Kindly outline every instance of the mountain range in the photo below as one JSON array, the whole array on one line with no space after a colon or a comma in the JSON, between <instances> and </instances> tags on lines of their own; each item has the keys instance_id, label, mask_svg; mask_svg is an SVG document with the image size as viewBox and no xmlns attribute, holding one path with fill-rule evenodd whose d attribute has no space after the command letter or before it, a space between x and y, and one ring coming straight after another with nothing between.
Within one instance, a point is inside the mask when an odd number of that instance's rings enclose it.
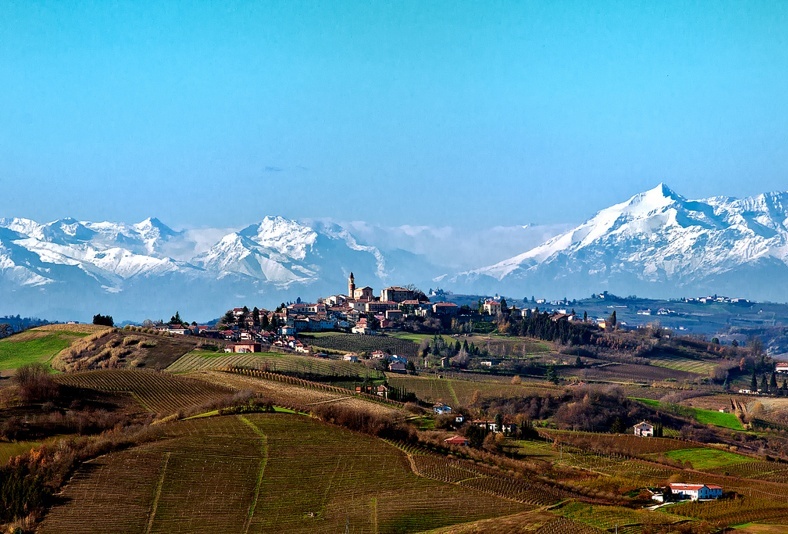
<instances>
[{"instance_id":1,"label":"mountain range","mask_svg":"<svg viewBox=\"0 0 788 534\"><path fill-rule=\"evenodd\" d=\"M742 199L719 197L689 201L663 184L603 210L576 227L519 227L516 232L489 229L489 236L511 236L504 247L496 237L484 244L484 231L467 238L479 257L514 249L520 242L523 252L493 264L463 271L455 266L472 263L470 250L462 235L446 229L413 228L385 229L364 223L340 223L316 220L299 221L267 216L258 223L219 236L216 229L175 231L154 217L135 224L60 219L43 224L24 218L0 219L0 313L35 315L51 319L86 319L98 312L129 319L166 318L178 309L186 318L209 319L238 304L271 308L280 301L344 292L348 273L355 272L357 282L378 289L386 285L407 283L473 294L501 293L517 298L535 295L551 297L581 297L600 291L666 298L702 294L724 294L759 300L788 301L788 193L769 193ZM445 261L451 254L438 255L436 244L453 241L454 262Z\"/></svg>"}]
</instances>

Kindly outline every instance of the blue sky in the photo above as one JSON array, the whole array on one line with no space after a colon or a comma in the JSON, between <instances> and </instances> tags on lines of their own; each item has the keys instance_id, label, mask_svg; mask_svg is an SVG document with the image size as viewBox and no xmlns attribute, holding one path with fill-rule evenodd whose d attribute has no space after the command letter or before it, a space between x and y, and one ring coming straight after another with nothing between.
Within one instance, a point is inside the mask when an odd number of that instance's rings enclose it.
<instances>
[{"instance_id":1,"label":"blue sky","mask_svg":"<svg viewBox=\"0 0 788 534\"><path fill-rule=\"evenodd\" d=\"M245 225L270 214L377 222L464 226L579 222L600 209L664 181L686 197L745 196L788 187L788 2L195 2L19 2L0 1L0 217L27 216L41 221L64 217L134 221L153 215L176 227Z\"/></svg>"}]
</instances>

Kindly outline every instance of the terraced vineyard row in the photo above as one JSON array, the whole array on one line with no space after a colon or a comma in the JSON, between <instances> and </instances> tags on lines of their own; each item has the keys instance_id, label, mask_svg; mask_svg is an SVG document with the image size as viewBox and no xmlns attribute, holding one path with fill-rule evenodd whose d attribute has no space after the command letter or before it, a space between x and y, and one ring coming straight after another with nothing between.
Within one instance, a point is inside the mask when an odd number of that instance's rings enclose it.
<instances>
[{"instance_id":1,"label":"terraced vineyard row","mask_svg":"<svg viewBox=\"0 0 788 534\"><path fill-rule=\"evenodd\" d=\"M62 384L82 388L110 392L126 392L131 394L143 408L153 413L168 414L187 408L201 405L233 393L230 389L200 381L159 372L139 370L101 370L81 373L58 375L57 381Z\"/></svg>"},{"instance_id":2,"label":"terraced vineyard row","mask_svg":"<svg viewBox=\"0 0 788 534\"><path fill-rule=\"evenodd\" d=\"M261 461L260 439L236 418L217 418L202 421L199 425L190 425L191 431L173 439L145 445L129 450L106 455L85 464L72 479L64 491L65 505L53 507L38 530L43 533L79 532L152 533L221 531L241 532Z\"/></svg>"},{"instance_id":3,"label":"terraced vineyard row","mask_svg":"<svg viewBox=\"0 0 788 534\"><path fill-rule=\"evenodd\" d=\"M391 443L410 455L413 468L420 476L452 484L457 484L508 499L535 506L542 506L554 504L567 496L565 492L534 480L517 479L503 475L493 469L462 460L448 458L427 452L420 449Z\"/></svg>"},{"instance_id":4,"label":"terraced vineyard row","mask_svg":"<svg viewBox=\"0 0 788 534\"><path fill-rule=\"evenodd\" d=\"M614 450L630 456L641 456L669 452L669 451L702 447L702 444L687 441L668 438L645 438L629 434L608 434L540 429L540 435L552 440L582 448L586 450L607 451Z\"/></svg>"},{"instance_id":5,"label":"terraced vineyard row","mask_svg":"<svg viewBox=\"0 0 788 534\"><path fill-rule=\"evenodd\" d=\"M411 341L383 335L377 336L337 333L327 333L318 336L302 335L302 340L314 348L337 352L371 352L380 350L406 357L417 357L418 345Z\"/></svg>"},{"instance_id":6,"label":"terraced vineyard row","mask_svg":"<svg viewBox=\"0 0 788 534\"><path fill-rule=\"evenodd\" d=\"M744 497L733 499L725 499L716 501L696 502L689 502L675 505L670 507L670 512L694 518L737 524L766 519L783 518L788 518L788 504L785 500L769 499L754 497Z\"/></svg>"},{"instance_id":7,"label":"terraced vineyard row","mask_svg":"<svg viewBox=\"0 0 788 534\"><path fill-rule=\"evenodd\" d=\"M312 357L278 353L262 353L234 354L214 353L202 351L193 351L184 355L168 367L167 371L173 373L180 373L196 371L222 369L232 367L240 367L278 373L306 375L320 375L328 377L339 377L351 380L362 379L367 376L374 379L382 376L379 372L369 369L362 364L343 361L328 360Z\"/></svg>"},{"instance_id":8,"label":"terraced vineyard row","mask_svg":"<svg viewBox=\"0 0 788 534\"><path fill-rule=\"evenodd\" d=\"M637 510L616 506L605 506L593 505L577 502L573 502L559 508L556 512L569 519L580 522L601 530L612 531L617 528L619 533L630 533L642 532L645 525L670 525L686 521L686 518L665 512L657 513L644 510Z\"/></svg>"},{"instance_id":9,"label":"terraced vineyard row","mask_svg":"<svg viewBox=\"0 0 788 534\"><path fill-rule=\"evenodd\" d=\"M716 365L714 361L697 360L689 358L669 357L649 357L648 360L651 365L708 376L715 369Z\"/></svg>"}]
</instances>

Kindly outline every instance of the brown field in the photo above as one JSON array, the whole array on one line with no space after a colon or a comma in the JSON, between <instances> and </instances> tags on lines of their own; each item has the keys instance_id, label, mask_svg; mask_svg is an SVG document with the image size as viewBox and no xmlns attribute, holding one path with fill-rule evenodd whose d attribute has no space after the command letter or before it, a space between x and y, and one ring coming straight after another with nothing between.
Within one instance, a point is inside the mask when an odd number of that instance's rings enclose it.
<instances>
[{"instance_id":1,"label":"brown field","mask_svg":"<svg viewBox=\"0 0 788 534\"><path fill-rule=\"evenodd\" d=\"M143 368L159 370L166 368L182 356L198 347L205 339L188 336L176 336L156 334L146 331L134 331L127 329L110 329L102 326L103 330L96 331L88 337L73 344L59 353L52 363L53 367L66 372L113 368Z\"/></svg>"},{"instance_id":2,"label":"brown field","mask_svg":"<svg viewBox=\"0 0 788 534\"><path fill-rule=\"evenodd\" d=\"M140 370L101 370L59 375L56 380L62 384L74 387L109 392L129 393L147 412L163 415L171 414L186 409L196 407L234 393L231 389L203 381L190 379L159 372Z\"/></svg>"},{"instance_id":3,"label":"brown field","mask_svg":"<svg viewBox=\"0 0 788 534\"><path fill-rule=\"evenodd\" d=\"M629 384L644 384L649 385L654 382L670 380L679 382L684 381L694 381L698 375L684 371L655 366L626 363L610 363L598 367L576 368L560 371L561 377L575 377L583 380L619 383L624 385Z\"/></svg>"},{"instance_id":4,"label":"brown field","mask_svg":"<svg viewBox=\"0 0 788 534\"><path fill-rule=\"evenodd\" d=\"M33 331L41 331L60 332L64 331L69 332L76 332L86 334L92 334L112 329L112 327L89 324L52 324L38 327Z\"/></svg>"},{"instance_id":5,"label":"brown field","mask_svg":"<svg viewBox=\"0 0 788 534\"><path fill-rule=\"evenodd\" d=\"M392 415L398 417L402 416L403 412L395 407L362 399L353 395L349 392L345 395L333 392L307 388L291 384L235 374L215 371L203 371L185 375L191 378L235 390L250 390L260 394L275 404L283 406L306 406L323 403L338 402L343 405L374 413Z\"/></svg>"},{"instance_id":6,"label":"brown field","mask_svg":"<svg viewBox=\"0 0 788 534\"><path fill-rule=\"evenodd\" d=\"M391 385L404 388L426 402L444 402L454 406L470 406L476 396L480 399L494 397L517 397L532 394L548 394L552 392L559 393L562 389L544 380L531 380L523 379L521 384L512 384L512 377L483 376L475 375L475 379L465 378L440 378L435 375L428 375L414 376L389 373L387 379Z\"/></svg>"}]
</instances>

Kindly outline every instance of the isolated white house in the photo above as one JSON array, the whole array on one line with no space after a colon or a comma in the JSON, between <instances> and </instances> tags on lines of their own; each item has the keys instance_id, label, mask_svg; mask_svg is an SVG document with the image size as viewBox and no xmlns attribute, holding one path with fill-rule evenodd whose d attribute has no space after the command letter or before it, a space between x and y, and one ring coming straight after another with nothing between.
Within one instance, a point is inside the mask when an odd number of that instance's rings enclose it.
<instances>
[{"instance_id":1,"label":"isolated white house","mask_svg":"<svg viewBox=\"0 0 788 534\"><path fill-rule=\"evenodd\" d=\"M669 486L673 494L685 499L689 499L695 501L699 500L716 499L722 496L722 487L715 485L696 484L684 483L671 483Z\"/></svg>"},{"instance_id":2,"label":"isolated white house","mask_svg":"<svg viewBox=\"0 0 788 534\"><path fill-rule=\"evenodd\" d=\"M634 426L634 433L636 436L647 437L654 437L654 426L650 424L645 421L643 421Z\"/></svg>"}]
</instances>

